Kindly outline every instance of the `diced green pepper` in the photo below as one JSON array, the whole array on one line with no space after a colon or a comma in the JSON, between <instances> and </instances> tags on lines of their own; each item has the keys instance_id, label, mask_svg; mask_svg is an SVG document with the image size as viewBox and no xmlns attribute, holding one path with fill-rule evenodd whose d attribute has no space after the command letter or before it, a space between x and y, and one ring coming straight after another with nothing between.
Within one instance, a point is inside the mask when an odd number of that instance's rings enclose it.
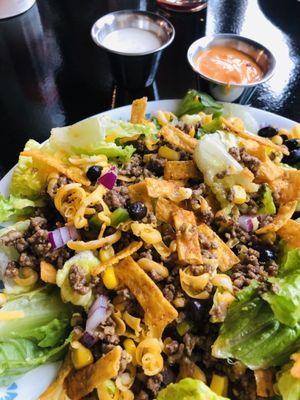
<instances>
[{"instance_id":1,"label":"diced green pepper","mask_svg":"<svg viewBox=\"0 0 300 400\"><path fill-rule=\"evenodd\" d=\"M89 220L89 225L90 229L95 231L99 231L102 225L102 221L99 220L98 215L99 214L96 214L92 216Z\"/></svg>"},{"instance_id":2,"label":"diced green pepper","mask_svg":"<svg viewBox=\"0 0 300 400\"><path fill-rule=\"evenodd\" d=\"M184 320L176 326L177 331L180 336L182 336L190 330L193 326L191 322L186 320Z\"/></svg>"},{"instance_id":3,"label":"diced green pepper","mask_svg":"<svg viewBox=\"0 0 300 400\"><path fill-rule=\"evenodd\" d=\"M220 129L222 129L222 121L220 117L216 117L218 118L215 118L210 122L202 126L202 129L207 132L211 133L215 132Z\"/></svg>"},{"instance_id":4,"label":"diced green pepper","mask_svg":"<svg viewBox=\"0 0 300 400\"><path fill-rule=\"evenodd\" d=\"M113 212L110 217L112 227L117 227L120 223L125 222L129 220L129 214L127 210L123 208L120 207L113 211Z\"/></svg>"}]
</instances>

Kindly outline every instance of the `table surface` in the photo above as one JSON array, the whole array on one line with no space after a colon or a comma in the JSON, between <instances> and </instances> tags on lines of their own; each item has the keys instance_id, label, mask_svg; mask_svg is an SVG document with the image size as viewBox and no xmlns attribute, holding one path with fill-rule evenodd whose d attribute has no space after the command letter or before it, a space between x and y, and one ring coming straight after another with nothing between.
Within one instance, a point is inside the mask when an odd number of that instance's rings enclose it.
<instances>
[{"instance_id":1,"label":"table surface","mask_svg":"<svg viewBox=\"0 0 300 400\"><path fill-rule=\"evenodd\" d=\"M145 94L150 100L157 99L179 98L190 88L196 87L196 78L186 60L186 52L188 47L195 39L208 34L229 32L238 33L256 40L270 48L277 58L277 66L275 74L271 80L258 88L251 100L252 105L287 117L300 122L300 2L296 0L209 0L208 8L203 12L192 14L170 14L158 8L155 1L139 0L37 0L36 4L23 15L0 21L0 126L1 131L0 170L3 175L17 160L18 154L29 137L41 141L47 138L52 127L70 124L86 117L105 110L130 103L132 99ZM138 92L129 92L115 86L106 54L93 43L90 36L90 30L94 20L109 12L127 8L147 9L161 13L171 20L176 30L176 37L172 45L164 52L155 82L152 86Z\"/></svg>"}]
</instances>

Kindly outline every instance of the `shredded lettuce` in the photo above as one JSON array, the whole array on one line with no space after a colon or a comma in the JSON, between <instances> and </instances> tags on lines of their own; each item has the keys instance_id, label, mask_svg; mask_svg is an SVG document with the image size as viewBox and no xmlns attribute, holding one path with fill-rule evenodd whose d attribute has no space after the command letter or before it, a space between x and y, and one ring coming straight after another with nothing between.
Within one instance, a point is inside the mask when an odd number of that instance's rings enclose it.
<instances>
[{"instance_id":1,"label":"shredded lettuce","mask_svg":"<svg viewBox=\"0 0 300 400\"><path fill-rule=\"evenodd\" d=\"M300 269L300 249L291 249L291 250L283 248L283 254L282 259L280 263L280 274L285 274L287 273L296 271Z\"/></svg>"},{"instance_id":2,"label":"shredded lettuce","mask_svg":"<svg viewBox=\"0 0 300 400\"><path fill-rule=\"evenodd\" d=\"M212 354L216 357L228 359L233 358L239 360L251 369L268 368L274 366L280 366L287 362L290 356L298 346L300 342L300 325L298 322L293 328L283 324L278 321L269 304L260 297L257 290L258 283L254 281L248 288L242 290L238 295L237 300L233 302L229 309L227 316L220 330L220 334L213 346Z\"/></svg>"},{"instance_id":3,"label":"shredded lettuce","mask_svg":"<svg viewBox=\"0 0 300 400\"><path fill-rule=\"evenodd\" d=\"M180 103L177 110L176 114L179 117L186 114L196 114L202 111L207 113L222 112L223 106L219 103L214 100L211 96L205 93L194 90L189 90L185 96Z\"/></svg>"},{"instance_id":4,"label":"shredded lettuce","mask_svg":"<svg viewBox=\"0 0 300 400\"><path fill-rule=\"evenodd\" d=\"M12 195L8 198L3 197L5 196L0 195L0 222L4 222L15 219L19 217L23 217L30 216L33 212L35 207L41 207L43 204L42 200L35 200L35 201L27 199L21 198L16 197Z\"/></svg>"},{"instance_id":5,"label":"shredded lettuce","mask_svg":"<svg viewBox=\"0 0 300 400\"><path fill-rule=\"evenodd\" d=\"M169 384L166 388L160 391L158 395L157 400L227 400L223 397L214 393L206 384L199 380L188 378L186 378L174 384Z\"/></svg>"},{"instance_id":6,"label":"shredded lettuce","mask_svg":"<svg viewBox=\"0 0 300 400\"><path fill-rule=\"evenodd\" d=\"M52 129L50 139L50 145L52 149L57 151L62 150L70 153L91 155L100 154L104 154L109 158L118 158L122 161L127 161L136 149L131 145L126 145L122 146L120 140L126 138L134 138L140 135L144 135L149 142L153 142L157 141L157 127L153 124L134 124L120 120L114 120L107 116L95 116L70 126Z\"/></svg>"},{"instance_id":7,"label":"shredded lettuce","mask_svg":"<svg viewBox=\"0 0 300 400\"><path fill-rule=\"evenodd\" d=\"M0 320L0 385L7 384L16 378L15 377L31 369L48 361L53 361L59 359L62 355L64 349L69 341L68 337L70 332L69 323L72 311L70 307L61 301L58 290L46 287L28 293L15 296L9 296L8 301L1 309L0 313L18 310L24 312L24 317L12 320Z\"/></svg>"},{"instance_id":8,"label":"shredded lettuce","mask_svg":"<svg viewBox=\"0 0 300 400\"><path fill-rule=\"evenodd\" d=\"M25 197L32 200L36 199L40 196L42 188L45 182L45 178L42 176L36 168L33 168L32 159L31 157L20 156L18 163L15 168L13 173L11 182L10 191L11 195L22 198ZM24 150L38 149L41 145L37 142L31 139L26 144Z\"/></svg>"},{"instance_id":9,"label":"shredded lettuce","mask_svg":"<svg viewBox=\"0 0 300 400\"><path fill-rule=\"evenodd\" d=\"M300 398L300 379L298 379L292 376L290 371L292 366L292 364L288 364L284 366L279 374L278 380L276 385L281 396L282 396L282 400L299 400Z\"/></svg>"}]
</instances>

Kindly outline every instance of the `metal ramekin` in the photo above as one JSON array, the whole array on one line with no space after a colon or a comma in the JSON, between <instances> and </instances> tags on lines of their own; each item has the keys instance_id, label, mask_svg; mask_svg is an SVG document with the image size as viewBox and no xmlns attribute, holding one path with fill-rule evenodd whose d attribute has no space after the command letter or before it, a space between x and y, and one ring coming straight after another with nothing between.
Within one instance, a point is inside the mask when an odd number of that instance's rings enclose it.
<instances>
[{"instance_id":1,"label":"metal ramekin","mask_svg":"<svg viewBox=\"0 0 300 400\"><path fill-rule=\"evenodd\" d=\"M135 10L120 10L122 11L113 12L106 15L97 20L92 27L91 34L93 39L96 44L107 52L111 63L112 71L117 83L129 89L137 89L149 86L153 83L156 74L160 59L163 50L172 43L175 35L175 30L172 24L166 18L151 12ZM158 48L152 51L137 54L135 53L126 53L115 51L103 46L102 42L106 35L116 30L129 27L132 28L138 28L150 31L156 34L161 41L162 45Z\"/></svg>"},{"instance_id":2,"label":"metal ramekin","mask_svg":"<svg viewBox=\"0 0 300 400\"><path fill-rule=\"evenodd\" d=\"M245 104L250 98L257 86L258 85L270 79L274 71L276 63L274 55L264 46L248 38L233 34L218 34L216 35L203 37L192 43L188 50L187 55L188 61L193 70L197 73L200 78L200 86L204 84L204 85L217 100L231 102L239 99L240 103ZM197 67L196 60L199 53L215 46L222 46L236 49L248 55L259 65L263 72L262 80L253 83L245 84L226 84L215 80L201 73Z\"/></svg>"}]
</instances>

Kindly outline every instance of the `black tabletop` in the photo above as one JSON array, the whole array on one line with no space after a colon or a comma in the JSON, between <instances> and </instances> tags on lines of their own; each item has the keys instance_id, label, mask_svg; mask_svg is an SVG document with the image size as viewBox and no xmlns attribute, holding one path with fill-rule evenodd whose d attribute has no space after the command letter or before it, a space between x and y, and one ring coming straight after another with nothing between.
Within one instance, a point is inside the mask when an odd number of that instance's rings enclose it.
<instances>
[{"instance_id":1,"label":"black tabletop","mask_svg":"<svg viewBox=\"0 0 300 400\"><path fill-rule=\"evenodd\" d=\"M180 98L188 88L196 87L196 78L185 59L188 46L196 39L207 34L230 32L242 34L260 42L272 50L277 59L276 73L272 79L258 88L251 100L251 105L300 121L300 2L296 0L210 0L207 10L192 14L168 14L157 7L155 0L37 0L36 4L23 15L0 21L0 129L1 133L0 162L1 173L5 172L16 162L19 152L28 138L33 138L41 142L47 138L52 127L69 124L91 115L111 108L130 103L133 98L146 94L150 100L155 99ZM176 30L176 37L172 45L164 52L155 83L150 87L138 92L130 92L118 87L114 84L106 54L93 43L90 36L90 29L95 20L108 12L126 8L147 9L161 13L172 21Z\"/></svg>"}]
</instances>

